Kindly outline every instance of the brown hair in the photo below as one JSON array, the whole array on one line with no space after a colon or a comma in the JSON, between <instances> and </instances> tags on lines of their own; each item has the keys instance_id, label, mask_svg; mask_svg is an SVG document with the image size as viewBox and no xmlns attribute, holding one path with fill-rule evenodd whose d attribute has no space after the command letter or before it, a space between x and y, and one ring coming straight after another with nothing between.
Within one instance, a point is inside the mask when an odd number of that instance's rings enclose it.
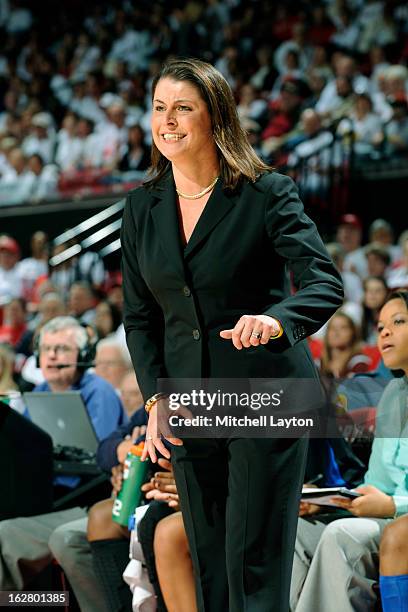
<instances>
[{"instance_id":1,"label":"brown hair","mask_svg":"<svg viewBox=\"0 0 408 612\"><path fill-rule=\"evenodd\" d=\"M340 376L343 376L347 374L347 365L351 358L361 352L361 346L359 330L351 317L344 312L340 311L337 311L328 322L327 329L324 338L322 355L321 360L321 373L330 375L332 373L331 368L332 352L328 342L328 339L331 322L336 318L340 317L347 321L349 327L352 331L352 335L350 345L348 350L344 351L344 355L342 360Z\"/></svg>"},{"instance_id":2,"label":"brown hair","mask_svg":"<svg viewBox=\"0 0 408 612\"><path fill-rule=\"evenodd\" d=\"M156 86L160 79L169 78L178 81L187 81L196 87L206 104L211 118L213 135L218 151L220 166L220 174L225 188L234 189L243 177L254 182L260 174L272 171L271 167L264 163L256 154L249 142L246 133L240 123L232 91L228 83L221 73L210 64L194 58L175 58L166 62L154 79L152 85L152 100L154 96ZM153 177L144 184L152 185L158 182L170 167L170 162L161 153L153 142L151 154L151 166L148 173Z\"/></svg>"},{"instance_id":3,"label":"brown hair","mask_svg":"<svg viewBox=\"0 0 408 612\"><path fill-rule=\"evenodd\" d=\"M402 300L405 304L408 311L408 290L404 289L397 289L392 292L387 298L384 303L383 306L392 300L397 299Z\"/></svg>"}]
</instances>

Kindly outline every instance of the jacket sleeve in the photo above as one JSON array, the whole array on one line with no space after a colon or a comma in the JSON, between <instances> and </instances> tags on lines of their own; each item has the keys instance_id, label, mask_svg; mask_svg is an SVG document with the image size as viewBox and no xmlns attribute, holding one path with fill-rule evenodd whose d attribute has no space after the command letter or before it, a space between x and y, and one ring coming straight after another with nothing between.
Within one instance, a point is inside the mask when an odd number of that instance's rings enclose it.
<instances>
[{"instance_id":1,"label":"jacket sleeve","mask_svg":"<svg viewBox=\"0 0 408 612\"><path fill-rule=\"evenodd\" d=\"M287 341L292 345L314 333L328 320L341 305L343 300L343 290L341 278L325 248L315 225L305 213L294 182L289 177L275 174L267 199L265 224L267 232L272 241L275 250L284 260L288 269L291 273L296 292L279 303L272 306L264 313L279 320L282 325Z\"/></svg>"},{"instance_id":2,"label":"jacket sleeve","mask_svg":"<svg viewBox=\"0 0 408 612\"><path fill-rule=\"evenodd\" d=\"M106 438L99 443L96 456L97 463L102 470L109 473L113 467L119 463L117 457L117 448L127 435L131 435L133 430L136 426L147 425L147 415L143 407L142 407L132 415L130 422L120 427L114 431Z\"/></svg>"},{"instance_id":3,"label":"jacket sleeve","mask_svg":"<svg viewBox=\"0 0 408 612\"><path fill-rule=\"evenodd\" d=\"M140 273L137 256L137 229L131 204L137 204L137 191L136 194L128 196L123 217L121 231L122 266L124 301L124 325L127 343L139 385L145 401L157 391L157 378L165 377L165 372L163 355L164 337L164 319L160 308L143 279Z\"/></svg>"}]
</instances>

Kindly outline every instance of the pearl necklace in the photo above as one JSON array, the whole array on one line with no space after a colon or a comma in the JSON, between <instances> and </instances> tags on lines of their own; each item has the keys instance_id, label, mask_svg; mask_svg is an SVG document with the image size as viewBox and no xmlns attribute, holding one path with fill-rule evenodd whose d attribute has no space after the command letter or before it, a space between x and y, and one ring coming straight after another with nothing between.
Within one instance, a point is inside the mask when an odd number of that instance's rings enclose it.
<instances>
[{"instance_id":1,"label":"pearl necklace","mask_svg":"<svg viewBox=\"0 0 408 612\"><path fill-rule=\"evenodd\" d=\"M196 194L192 195L186 194L182 192L178 189L176 187L176 191L179 196L186 199L191 200L199 199L211 191L215 185L219 177L217 176L211 183L210 185L200 192Z\"/></svg>"}]
</instances>

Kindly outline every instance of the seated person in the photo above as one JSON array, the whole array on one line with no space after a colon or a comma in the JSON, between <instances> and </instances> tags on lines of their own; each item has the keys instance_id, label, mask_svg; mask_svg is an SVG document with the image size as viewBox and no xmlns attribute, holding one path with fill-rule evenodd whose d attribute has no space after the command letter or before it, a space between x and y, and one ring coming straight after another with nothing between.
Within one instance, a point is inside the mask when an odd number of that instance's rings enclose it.
<instances>
[{"instance_id":1,"label":"seated person","mask_svg":"<svg viewBox=\"0 0 408 612\"><path fill-rule=\"evenodd\" d=\"M40 364L46 381L37 387L37 391L64 391L70 389L80 390L97 436L102 440L126 420L120 399L112 387L98 377L83 371L76 364L88 341L86 331L76 320L69 317L57 317L46 324L42 329L39 341L39 350ZM0 590L22 590L50 563L52 557L49 545L50 534L60 525L86 516L86 511L80 507L33 517L16 518L0 522ZM70 490L78 484L78 476L57 476L56 484ZM57 364L70 364L69 367L59 369Z\"/></svg>"},{"instance_id":2,"label":"seated person","mask_svg":"<svg viewBox=\"0 0 408 612\"><path fill-rule=\"evenodd\" d=\"M73 317L60 316L53 319L44 325L40 332L38 346L39 364L45 381L35 387L33 391L56 392L62 392L70 390L80 391L83 400L98 439L102 440L119 426L128 421L119 397L111 385L100 377L85 371L84 367L76 365L78 361L83 361L84 353L87 353L88 337L87 330ZM59 476L56 480L56 485L72 488L78 485L79 481L78 477ZM60 368L61 364L70 366ZM30 417L27 410L25 415Z\"/></svg>"},{"instance_id":3,"label":"seated person","mask_svg":"<svg viewBox=\"0 0 408 612\"><path fill-rule=\"evenodd\" d=\"M381 538L380 547L380 582L381 600L383 612L403 612L408 610L408 514L407 514L386 525Z\"/></svg>"},{"instance_id":4,"label":"seated person","mask_svg":"<svg viewBox=\"0 0 408 612\"><path fill-rule=\"evenodd\" d=\"M349 376L357 372L365 372L370 369L370 360L363 354L361 344L359 341L358 329L352 319L345 313L341 311L337 311L331 318L327 325L323 350L320 362L320 371L323 376L337 379Z\"/></svg>"},{"instance_id":5,"label":"seated person","mask_svg":"<svg viewBox=\"0 0 408 612\"><path fill-rule=\"evenodd\" d=\"M123 573L129 561L129 543L130 533L128 529L112 520L112 510L115 496L119 493L122 485L123 471L123 465L119 464L112 468L113 497L99 502L90 508L87 531L88 539L92 553L94 570L105 598L106 603L110 610L125 610L130 609L132 598L131 591L123 579ZM158 463L164 472L155 472L150 481L143 485L142 489L146 494L146 499L164 502L154 507L150 505L148 510L154 510L153 515L147 522L145 533L151 532L159 519L173 512L172 508L178 508L178 497L170 461L160 457ZM147 538L140 537L140 541L145 557L145 561L149 571L149 577L158 597L158 611L166 611L162 601L160 591L157 587L157 578L153 562L147 562L151 556L149 534ZM124 441L121 449L118 448L118 457L123 451L124 445L128 441ZM142 523L147 519L148 511L142 519Z\"/></svg>"},{"instance_id":6,"label":"seated person","mask_svg":"<svg viewBox=\"0 0 408 612\"><path fill-rule=\"evenodd\" d=\"M330 612L364 610L375 610L376 596L371 586L378 580L378 555L381 536L394 517L408 512L408 490L406 476L408 465L407 427L408 369L408 291L391 294L380 312L378 330L378 346L386 366L392 369L402 369L405 373L404 378L391 380L385 390L377 410L376 435L363 485L356 490L362 495L353 500L338 497L332 498L337 506L348 513L341 518L337 512L323 514L318 506L301 502L291 586L291 610L298 612Z\"/></svg>"},{"instance_id":7,"label":"seated person","mask_svg":"<svg viewBox=\"0 0 408 612\"><path fill-rule=\"evenodd\" d=\"M113 337L108 337L99 341L96 349L95 362L95 374L107 381L117 390L119 389L123 378L131 367L130 355L127 349Z\"/></svg>"},{"instance_id":8,"label":"seated person","mask_svg":"<svg viewBox=\"0 0 408 612\"><path fill-rule=\"evenodd\" d=\"M85 510L81 509L82 513L78 520L70 522L69 516L63 521L56 525L54 531L50 530L48 544L50 551L64 571L74 591L82 612L104 612L108 610L104 593L101 589L100 582L95 574L90 545L86 537L88 522L88 516ZM111 482L115 492L120 489L122 477L122 465L132 444L144 434L147 420L144 409L139 409L133 415L129 423L120 427L99 444L97 458L99 466L105 471L112 474ZM90 516L96 518L96 525L103 529L103 539L112 541L110 552L114 568L116 563L124 570L129 558L129 552L128 531L123 529L116 523L112 521L111 515L114 498L110 498L94 505L90 510ZM113 589L117 588L116 596L128 606L131 595L120 574L120 580L117 573L111 576L114 584Z\"/></svg>"}]
</instances>

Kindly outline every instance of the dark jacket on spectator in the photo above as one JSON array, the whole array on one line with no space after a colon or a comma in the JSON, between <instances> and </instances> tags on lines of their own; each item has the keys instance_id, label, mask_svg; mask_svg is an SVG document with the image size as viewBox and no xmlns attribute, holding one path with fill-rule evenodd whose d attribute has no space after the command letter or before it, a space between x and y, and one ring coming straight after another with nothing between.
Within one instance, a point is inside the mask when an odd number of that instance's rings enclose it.
<instances>
[{"instance_id":1,"label":"dark jacket on spectator","mask_svg":"<svg viewBox=\"0 0 408 612\"><path fill-rule=\"evenodd\" d=\"M114 465L118 465L116 450L118 446L124 439L127 435L131 435L132 431L137 426L147 425L147 414L143 406L132 415L130 421L126 424L121 426L113 432L106 438L100 442L97 452L97 462L101 469L109 473Z\"/></svg>"}]
</instances>

